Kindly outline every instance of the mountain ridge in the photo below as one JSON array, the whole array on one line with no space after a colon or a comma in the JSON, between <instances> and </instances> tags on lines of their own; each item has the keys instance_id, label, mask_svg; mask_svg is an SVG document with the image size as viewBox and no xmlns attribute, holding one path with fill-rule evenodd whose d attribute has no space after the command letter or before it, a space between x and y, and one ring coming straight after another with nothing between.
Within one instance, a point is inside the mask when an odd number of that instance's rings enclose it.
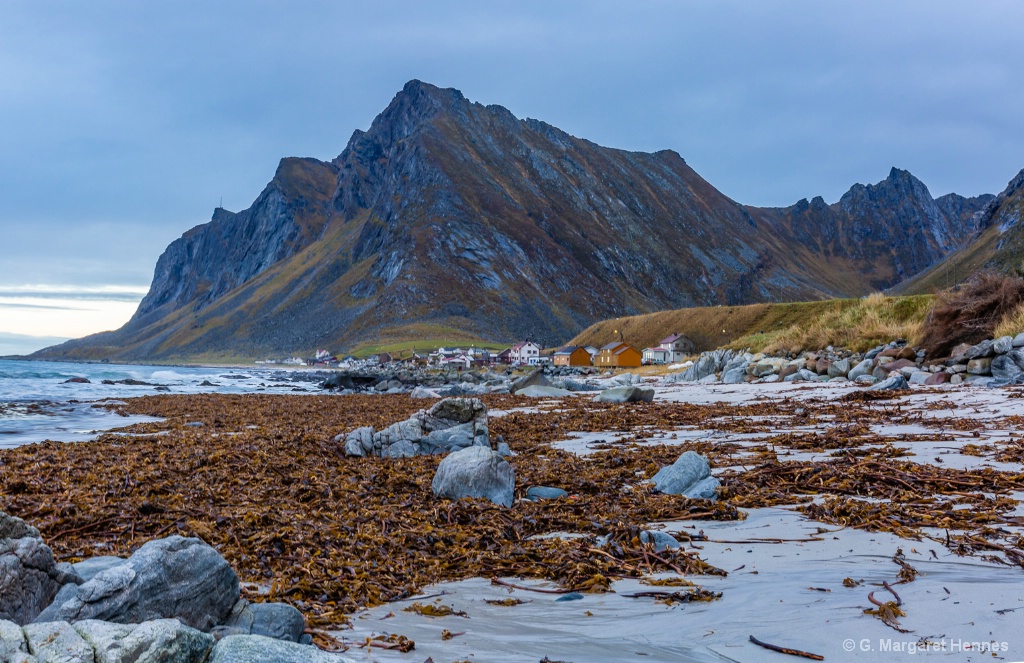
<instances>
[{"instance_id":1,"label":"mountain ridge","mask_svg":"<svg viewBox=\"0 0 1024 663\"><path fill-rule=\"evenodd\" d=\"M121 329L42 350L39 356L136 359L192 356L219 352L251 357L311 350L316 347L352 348L363 340L458 331L491 341L530 337L549 343L560 342L596 320L676 307L854 296L895 284L909 270L926 269L975 231L970 220L985 201L955 196L936 203L920 180L896 168L878 185L856 185L838 202L828 206L820 197L784 208L744 207L718 191L671 149L650 153L604 148L538 120L519 120L505 108L468 101L461 92L410 80L365 131L355 131L342 152L330 162L292 157L282 159L274 177L249 208L236 213L217 209L211 221L186 231L157 261L153 284L135 316Z\"/></svg>"}]
</instances>

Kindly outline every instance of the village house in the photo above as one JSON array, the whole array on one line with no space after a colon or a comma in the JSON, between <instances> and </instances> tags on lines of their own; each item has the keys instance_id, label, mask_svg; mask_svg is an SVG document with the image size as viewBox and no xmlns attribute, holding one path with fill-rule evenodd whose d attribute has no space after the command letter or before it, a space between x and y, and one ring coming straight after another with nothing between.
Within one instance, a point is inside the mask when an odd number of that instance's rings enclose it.
<instances>
[{"instance_id":1,"label":"village house","mask_svg":"<svg viewBox=\"0 0 1024 663\"><path fill-rule=\"evenodd\" d=\"M541 347L531 341L524 341L516 344L512 346L510 353L511 364L516 365L528 364L528 365L536 365L539 359Z\"/></svg>"},{"instance_id":2,"label":"village house","mask_svg":"<svg viewBox=\"0 0 1024 663\"><path fill-rule=\"evenodd\" d=\"M507 348L496 355L496 359L495 363L503 364L507 365L512 363L511 356L511 348Z\"/></svg>"},{"instance_id":3,"label":"village house","mask_svg":"<svg viewBox=\"0 0 1024 663\"><path fill-rule=\"evenodd\" d=\"M600 353L596 359L595 366L604 368L625 367L635 368L641 366L642 362L642 355L630 346L620 341L610 343L604 346L600 349Z\"/></svg>"},{"instance_id":4,"label":"village house","mask_svg":"<svg viewBox=\"0 0 1024 663\"><path fill-rule=\"evenodd\" d=\"M556 351L553 355L553 363L557 366L591 366L591 355L584 347L576 346L566 346Z\"/></svg>"},{"instance_id":5,"label":"village house","mask_svg":"<svg viewBox=\"0 0 1024 663\"><path fill-rule=\"evenodd\" d=\"M643 363L648 364L656 364L675 363L683 361L687 355L692 354L695 349L695 344L687 337L674 333L659 342L658 346L643 349Z\"/></svg>"}]
</instances>

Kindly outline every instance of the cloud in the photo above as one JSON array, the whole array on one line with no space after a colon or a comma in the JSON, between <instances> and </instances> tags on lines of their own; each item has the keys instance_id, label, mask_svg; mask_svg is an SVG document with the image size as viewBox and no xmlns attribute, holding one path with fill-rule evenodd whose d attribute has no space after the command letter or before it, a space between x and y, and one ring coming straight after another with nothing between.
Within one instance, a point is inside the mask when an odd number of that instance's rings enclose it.
<instances>
[{"instance_id":1,"label":"cloud","mask_svg":"<svg viewBox=\"0 0 1024 663\"><path fill-rule=\"evenodd\" d=\"M77 300L126 302L139 303L149 289L129 286L102 286L86 287L62 285L32 285L10 286L0 285L0 298L9 298ZM9 303L10 306L26 306L45 307L41 305Z\"/></svg>"},{"instance_id":2,"label":"cloud","mask_svg":"<svg viewBox=\"0 0 1024 663\"><path fill-rule=\"evenodd\" d=\"M26 355L41 349L67 341L68 337L26 335L0 331L0 356Z\"/></svg>"}]
</instances>

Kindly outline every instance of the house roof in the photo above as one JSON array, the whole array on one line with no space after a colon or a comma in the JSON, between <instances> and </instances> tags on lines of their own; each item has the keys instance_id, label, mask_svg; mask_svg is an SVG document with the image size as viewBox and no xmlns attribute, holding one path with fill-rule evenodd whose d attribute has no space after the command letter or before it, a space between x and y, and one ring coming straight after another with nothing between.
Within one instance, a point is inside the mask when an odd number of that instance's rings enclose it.
<instances>
[{"instance_id":1,"label":"house roof","mask_svg":"<svg viewBox=\"0 0 1024 663\"><path fill-rule=\"evenodd\" d=\"M679 334L674 333L659 342L662 345L673 343L683 337Z\"/></svg>"},{"instance_id":2,"label":"house roof","mask_svg":"<svg viewBox=\"0 0 1024 663\"><path fill-rule=\"evenodd\" d=\"M621 346L626 345L622 341L617 342L613 342L601 347L601 351L608 350L613 350Z\"/></svg>"},{"instance_id":3,"label":"house roof","mask_svg":"<svg viewBox=\"0 0 1024 663\"><path fill-rule=\"evenodd\" d=\"M571 354L580 348L579 346L566 346L559 349L553 354L558 355L564 355Z\"/></svg>"},{"instance_id":4,"label":"house roof","mask_svg":"<svg viewBox=\"0 0 1024 663\"><path fill-rule=\"evenodd\" d=\"M619 347L613 350L613 354L620 354L625 351L628 350L633 350L631 347L625 344L623 344Z\"/></svg>"}]
</instances>

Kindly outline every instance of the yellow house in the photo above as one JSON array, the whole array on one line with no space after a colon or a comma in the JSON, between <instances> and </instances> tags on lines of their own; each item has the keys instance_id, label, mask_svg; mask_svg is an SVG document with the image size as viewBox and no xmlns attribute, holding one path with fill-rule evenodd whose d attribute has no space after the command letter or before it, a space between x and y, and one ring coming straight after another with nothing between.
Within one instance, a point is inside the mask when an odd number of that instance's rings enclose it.
<instances>
[{"instance_id":1,"label":"yellow house","mask_svg":"<svg viewBox=\"0 0 1024 663\"><path fill-rule=\"evenodd\" d=\"M631 368L640 367L642 363L642 358L641 354L630 346L622 342L613 342L602 347L599 354L595 359L595 366L605 368L621 368L626 367Z\"/></svg>"},{"instance_id":2,"label":"yellow house","mask_svg":"<svg viewBox=\"0 0 1024 663\"><path fill-rule=\"evenodd\" d=\"M584 347L576 346L566 346L556 351L553 355L553 364L559 366L591 366L591 355Z\"/></svg>"}]
</instances>

